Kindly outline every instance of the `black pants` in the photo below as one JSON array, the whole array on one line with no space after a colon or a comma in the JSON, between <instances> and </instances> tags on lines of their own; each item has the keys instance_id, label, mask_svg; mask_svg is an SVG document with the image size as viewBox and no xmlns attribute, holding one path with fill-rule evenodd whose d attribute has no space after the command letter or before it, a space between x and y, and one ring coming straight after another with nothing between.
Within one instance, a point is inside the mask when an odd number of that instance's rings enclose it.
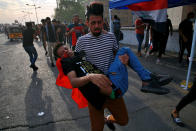
<instances>
[{"instance_id":1,"label":"black pants","mask_svg":"<svg viewBox=\"0 0 196 131\"><path fill-rule=\"evenodd\" d=\"M154 30L152 30L152 40L153 48L150 52L150 55L152 52L156 52L159 51L158 57L161 58L163 51L165 39L166 36L165 33L161 33Z\"/></svg>"},{"instance_id":2,"label":"black pants","mask_svg":"<svg viewBox=\"0 0 196 131\"><path fill-rule=\"evenodd\" d=\"M183 97L176 107L176 109L178 112L187 105L195 100L196 100L196 77L193 84L193 85L191 89L187 95Z\"/></svg>"},{"instance_id":3,"label":"black pants","mask_svg":"<svg viewBox=\"0 0 196 131\"><path fill-rule=\"evenodd\" d=\"M164 36L164 41L162 51L163 54L165 54L165 52L166 48L169 35L169 33L166 33L165 38Z\"/></svg>"},{"instance_id":4,"label":"black pants","mask_svg":"<svg viewBox=\"0 0 196 131\"><path fill-rule=\"evenodd\" d=\"M189 39L188 42L184 42L182 38L183 37L179 37L179 45L180 49L179 54L179 63L182 63L184 52L186 48L188 53L187 56L187 61L186 59L188 65L189 62L189 59L188 58L190 57L192 42L192 38Z\"/></svg>"}]
</instances>

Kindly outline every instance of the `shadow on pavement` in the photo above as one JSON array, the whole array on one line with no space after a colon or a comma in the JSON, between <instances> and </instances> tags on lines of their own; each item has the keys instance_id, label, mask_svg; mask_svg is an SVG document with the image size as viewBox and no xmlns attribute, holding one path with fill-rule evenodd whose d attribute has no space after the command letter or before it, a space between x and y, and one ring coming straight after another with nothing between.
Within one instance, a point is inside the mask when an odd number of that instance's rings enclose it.
<instances>
[{"instance_id":1,"label":"shadow on pavement","mask_svg":"<svg viewBox=\"0 0 196 131\"><path fill-rule=\"evenodd\" d=\"M29 127L29 130L32 130L48 124L52 122L54 122L53 117L51 110L51 103L53 102L51 97L49 96L47 96L43 97L42 95L43 87L43 83L41 79L37 77L37 73L35 72L33 72L32 77L31 75L32 80L30 85L29 86L25 97L26 115L26 120ZM54 124L51 124L50 129L50 131L55 131L55 127ZM45 113L41 116L38 116L38 112L39 114L40 112L44 112Z\"/></svg>"}]
</instances>

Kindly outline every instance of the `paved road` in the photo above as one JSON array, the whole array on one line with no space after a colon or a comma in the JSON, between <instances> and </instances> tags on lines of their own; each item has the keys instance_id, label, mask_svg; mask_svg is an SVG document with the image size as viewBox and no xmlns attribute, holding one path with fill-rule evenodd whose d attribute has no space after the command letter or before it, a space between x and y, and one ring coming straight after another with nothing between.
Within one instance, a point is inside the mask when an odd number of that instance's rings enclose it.
<instances>
[{"instance_id":1,"label":"paved road","mask_svg":"<svg viewBox=\"0 0 196 131\"><path fill-rule=\"evenodd\" d=\"M57 69L50 67L49 58L44 55L44 50L40 42L35 42L35 46L37 49L39 56L36 64L39 68L36 74L29 67L30 63L27 55L23 49L21 41L9 42L4 35L0 34L0 66L3 68L0 71L0 130L9 131L88 131L90 127L88 109L78 109L77 106L70 97L71 91L55 85L55 79L58 73ZM154 72L163 73L168 73L174 76L174 81L165 87L170 89L170 93L163 96L151 94L147 94L140 92L141 82L136 74L129 68L129 89L124 97L128 111L130 120L128 125L124 127L117 126L117 131L174 131L192 131L196 130L196 112L195 114L196 104L195 102L186 107L181 114L182 119L186 122L187 126L184 128L177 127L172 121L170 117L170 113L177 103L187 92L179 87L179 82L183 79L185 79L186 73L186 68L176 65L176 60L173 54L167 54L163 59L159 65L154 64L155 62L155 57L150 57L146 59L140 58L141 62L148 69ZM38 116L39 112L44 112L44 116ZM109 131L109 128L105 127L104 131ZM193 67L193 72L195 72L195 67ZM133 48L134 52L135 48Z\"/></svg>"}]
</instances>

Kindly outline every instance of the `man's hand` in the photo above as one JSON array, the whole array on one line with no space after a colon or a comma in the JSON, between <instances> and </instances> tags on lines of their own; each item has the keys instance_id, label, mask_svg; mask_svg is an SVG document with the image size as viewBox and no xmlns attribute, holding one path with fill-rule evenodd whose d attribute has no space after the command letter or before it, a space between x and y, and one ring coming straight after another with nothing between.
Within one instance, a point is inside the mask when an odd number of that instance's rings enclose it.
<instances>
[{"instance_id":1,"label":"man's hand","mask_svg":"<svg viewBox=\"0 0 196 131\"><path fill-rule=\"evenodd\" d=\"M188 41L188 39L183 35L182 37L184 42L187 43Z\"/></svg>"},{"instance_id":2,"label":"man's hand","mask_svg":"<svg viewBox=\"0 0 196 131\"><path fill-rule=\"evenodd\" d=\"M91 82L96 85L100 88L110 88L112 84L112 82L108 79L109 78L102 74L89 74L88 77Z\"/></svg>"},{"instance_id":3,"label":"man's hand","mask_svg":"<svg viewBox=\"0 0 196 131\"><path fill-rule=\"evenodd\" d=\"M129 60L129 56L126 54L119 56L119 58L122 63L123 64L128 65Z\"/></svg>"},{"instance_id":4,"label":"man's hand","mask_svg":"<svg viewBox=\"0 0 196 131\"><path fill-rule=\"evenodd\" d=\"M74 32L75 30L73 27L70 31L70 33Z\"/></svg>"}]
</instances>

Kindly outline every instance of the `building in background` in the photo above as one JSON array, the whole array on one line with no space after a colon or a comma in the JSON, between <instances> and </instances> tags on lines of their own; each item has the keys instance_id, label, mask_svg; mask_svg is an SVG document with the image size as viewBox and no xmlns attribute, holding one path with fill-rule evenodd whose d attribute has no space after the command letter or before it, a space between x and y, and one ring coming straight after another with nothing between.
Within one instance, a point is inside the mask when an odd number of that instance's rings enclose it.
<instances>
[{"instance_id":1,"label":"building in background","mask_svg":"<svg viewBox=\"0 0 196 131\"><path fill-rule=\"evenodd\" d=\"M187 14L191 11L194 11L192 12L196 13L196 5L189 5L187 6L179 7L168 9L168 15L171 20L174 27L174 28L178 28L179 23L186 18ZM116 13L121 20L121 26L124 27L129 27L134 26L134 22L136 18L136 16L132 14L130 10L114 10L116 9L112 10L112 18ZM96 0L94 1L99 1L103 3L104 5L104 17L108 19L109 22L109 15L108 17L109 11L109 0Z\"/></svg>"}]
</instances>

